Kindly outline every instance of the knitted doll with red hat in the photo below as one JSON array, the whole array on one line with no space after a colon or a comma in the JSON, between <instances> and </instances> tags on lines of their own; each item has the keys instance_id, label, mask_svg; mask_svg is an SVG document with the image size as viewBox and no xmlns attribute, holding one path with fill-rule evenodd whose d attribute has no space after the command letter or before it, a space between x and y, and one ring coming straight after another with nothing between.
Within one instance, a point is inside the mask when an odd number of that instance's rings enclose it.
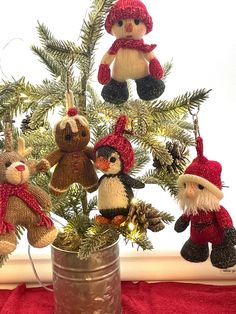
<instances>
[{"instance_id":1,"label":"knitted doll with red hat","mask_svg":"<svg viewBox=\"0 0 236 314\"><path fill-rule=\"evenodd\" d=\"M163 74L163 70L153 51L156 46L155 44L149 45L144 43L143 36L151 31L153 26L152 19L143 3L139 0L118 0L111 9L106 19L105 24L106 31L116 37L116 39L110 48L102 58L98 74L98 81L103 84L102 95L105 101L116 104L125 103L128 99L129 95L126 81L129 79L135 80L137 87L137 92L140 98L144 100L152 100L158 98L164 92L165 86L162 80ZM113 62L112 75L110 72L110 66Z\"/></svg>"},{"instance_id":2,"label":"knitted doll with red hat","mask_svg":"<svg viewBox=\"0 0 236 314\"><path fill-rule=\"evenodd\" d=\"M97 216L96 220L101 223L111 223L117 225L119 225L126 220L128 214L131 201L133 197L133 193L132 188L141 189L139 188L144 188L144 184L128 175L128 172L132 169L134 162L134 152L131 144L127 138L123 135L125 131L125 127L128 120L125 115L121 115L116 122L113 133L106 136L97 142L94 148L96 155L95 166L105 174L99 179L98 196L98 208L102 216Z\"/></svg>"},{"instance_id":3,"label":"knitted doll with red hat","mask_svg":"<svg viewBox=\"0 0 236 314\"><path fill-rule=\"evenodd\" d=\"M233 245L236 245L236 232L231 217L225 208L218 203L223 198L221 177L222 165L216 161L208 160L203 154L203 142L201 137L197 137L197 156L187 168L184 174L179 177L178 182L179 191L178 196L179 203L185 213L176 221L175 228L176 232L183 232L191 222L190 236L189 240L185 243L181 250L181 254L183 258L191 262L205 262L209 256L209 250L208 243L212 243L212 248L210 258L212 265L222 269L234 266L236 263L236 250Z\"/></svg>"},{"instance_id":4,"label":"knitted doll with red hat","mask_svg":"<svg viewBox=\"0 0 236 314\"><path fill-rule=\"evenodd\" d=\"M67 116L62 118L62 120L57 123L55 129L55 140L58 146L58 150L52 152L45 157L37 167L38 170L42 170L40 168L41 163L45 166L45 159L48 163L47 170L56 165L49 184L49 192L58 197L67 191L71 184L78 183L82 185L87 192L94 192L97 188L98 180L94 166L92 161L94 156L92 147L87 146L90 140L90 133L88 121L84 116L78 115L77 109L75 107L71 107L68 111Z\"/></svg>"},{"instance_id":5,"label":"knitted doll with red hat","mask_svg":"<svg viewBox=\"0 0 236 314\"><path fill-rule=\"evenodd\" d=\"M18 151L6 151L0 154L0 254L10 254L16 249L17 241L16 229L19 225L27 229L27 237L30 244L35 247L40 248L44 247L52 243L55 239L57 235L57 231L53 224L52 220L48 217L47 213L51 207L51 201L47 193L37 186L33 185L29 182L29 177L31 173L30 163L24 157L29 153L29 149L25 149L25 143L23 138L18 138Z\"/></svg>"}]
</instances>

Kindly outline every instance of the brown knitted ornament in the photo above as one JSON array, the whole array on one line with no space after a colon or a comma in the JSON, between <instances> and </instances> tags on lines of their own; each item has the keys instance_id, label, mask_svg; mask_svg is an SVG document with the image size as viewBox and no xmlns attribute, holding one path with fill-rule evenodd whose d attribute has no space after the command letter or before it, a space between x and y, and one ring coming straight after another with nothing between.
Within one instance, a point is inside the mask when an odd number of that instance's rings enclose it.
<instances>
[{"instance_id":1,"label":"brown knitted ornament","mask_svg":"<svg viewBox=\"0 0 236 314\"><path fill-rule=\"evenodd\" d=\"M98 179L92 162L93 158L93 148L88 146L87 146L90 140L90 132L88 122L85 117L78 115L75 107L69 108L67 116L57 123L55 130L55 140L59 149L50 153L38 164L38 170L41 170L41 166L45 159L48 163L48 169L56 165L56 166L49 184L49 191L54 195L59 196L67 191L71 184L78 183L82 185L86 191L91 192L95 191L97 189Z\"/></svg>"},{"instance_id":2,"label":"brown knitted ornament","mask_svg":"<svg viewBox=\"0 0 236 314\"><path fill-rule=\"evenodd\" d=\"M51 206L51 202L50 199L46 193L38 187L31 184L28 181L30 173L30 169L24 157L30 152L25 149L23 138L19 138L18 145L18 151L9 151L5 152L0 155L0 254L8 254L14 251L17 245L16 230L16 226L20 225L26 228L28 240L31 245L38 248L44 247L52 243L56 237L57 231L52 222L45 212L49 210Z\"/></svg>"}]
</instances>

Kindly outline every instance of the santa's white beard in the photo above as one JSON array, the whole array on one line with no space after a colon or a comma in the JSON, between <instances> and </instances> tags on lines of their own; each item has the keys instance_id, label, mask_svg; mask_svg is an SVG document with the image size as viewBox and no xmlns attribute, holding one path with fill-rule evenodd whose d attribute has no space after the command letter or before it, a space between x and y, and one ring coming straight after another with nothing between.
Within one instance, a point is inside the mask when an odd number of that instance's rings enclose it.
<instances>
[{"instance_id":1,"label":"santa's white beard","mask_svg":"<svg viewBox=\"0 0 236 314\"><path fill-rule=\"evenodd\" d=\"M202 190L197 190L195 196L190 198L186 196L186 190L183 188L181 188L177 196L177 199L181 208L184 212L186 214L190 214L197 215L200 210L203 211L207 212L212 211L216 211L220 208L219 200L218 198L206 189Z\"/></svg>"}]
</instances>

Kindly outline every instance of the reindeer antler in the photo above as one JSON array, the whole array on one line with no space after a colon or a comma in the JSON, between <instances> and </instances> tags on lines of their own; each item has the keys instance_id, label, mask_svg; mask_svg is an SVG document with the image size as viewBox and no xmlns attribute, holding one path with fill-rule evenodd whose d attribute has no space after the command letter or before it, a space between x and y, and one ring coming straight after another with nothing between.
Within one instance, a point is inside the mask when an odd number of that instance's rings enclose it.
<instances>
[{"instance_id":1,"label":"reindeer antler","mask_svg":"<svg viewBox=\"0 0 236 314\"><path fill-rule=\"evenodd\" d=\"M17 151L21 156L25 157L31 154L32 150L32 148L31 147L25 148L25 142L24 138L20 137L18 139L18 144Z\"/></svg>"}]
</instances>

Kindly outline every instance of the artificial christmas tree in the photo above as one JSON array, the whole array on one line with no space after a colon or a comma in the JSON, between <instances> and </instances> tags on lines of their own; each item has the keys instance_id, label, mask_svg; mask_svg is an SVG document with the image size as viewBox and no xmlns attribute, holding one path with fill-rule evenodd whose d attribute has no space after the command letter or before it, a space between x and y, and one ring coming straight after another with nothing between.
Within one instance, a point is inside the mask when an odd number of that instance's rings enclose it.
<instances>
[{"instance_id":1,"label":"artificial christmas tree","mask_svg":"<svg viewBox=\"0 0 236 314\"><path fill-rule=\"evenodd\" d=\"M127 127L127 137L134 147L136 159L134 166L130 174L133 176L138 174L138 180L145 184L157 184L174 196L177 191L176 180L182 170L187 159L184 152L179 158L181 167L177 167L179 171L170 171L165 167L154 168L148 164L153 155L163 165L169 166L176 165L176 157L165 141L178 142L185 148L195 143L191 133L193 126L188 121L189 110L200 106L203 101L208 97L208 91L204 89L188 92L171 100L159 100L147 101L130 97L128 101L118 107L108 102L104 102L96 92L92 83L93 71L99 66L95 64L95 50L102 35L106 18L115 2L114 0L92 0L90 9L87 17L84 21L81 30L79 43L63 40L57 40L44 24L39 23L37 29L42 46L33 46L32 49L48 69L52 75L51 79L47 79L38 85L34 85L24 79L12 82L2 82L0 89L0 114L1 118L8 111L14 116L19 113L31 116L28 130L24 135L27 144L33 147L32 157L37 160L41 160L49 153L57 149L48 116L54 109L65 117L67 112L67 99L65 99L65 91L73 91L75 108L90 123L91 144L94 144L111 133L114 125L121 112L128 116L130 123ZM60 197L51 196L53 205L52 209L54 213L65 219L66 225L55 241L53 246L60 250L76 252L81 260L91 257L105 248L114 245L120 234L128 241L134 242L144 249L151 249L152 245L148 238L147 229L157 232L163 229L165 223L173 222L173 217L164 212L156 210L153 206L142 201L132 204L127 220L118 227L111 224L102 225L93 218L93 211L97 209L97 198L88 196L82 185L76 182ZM53 175L51 171L44 173L35 174L32 181L46 190ZM164 75L161 82L165 80L170 72L172 64L167 62L163 67ZM155 74L153 68L150 73ZM131 221L133 226L130 228Z\"/></svg>"}]
</instances>

